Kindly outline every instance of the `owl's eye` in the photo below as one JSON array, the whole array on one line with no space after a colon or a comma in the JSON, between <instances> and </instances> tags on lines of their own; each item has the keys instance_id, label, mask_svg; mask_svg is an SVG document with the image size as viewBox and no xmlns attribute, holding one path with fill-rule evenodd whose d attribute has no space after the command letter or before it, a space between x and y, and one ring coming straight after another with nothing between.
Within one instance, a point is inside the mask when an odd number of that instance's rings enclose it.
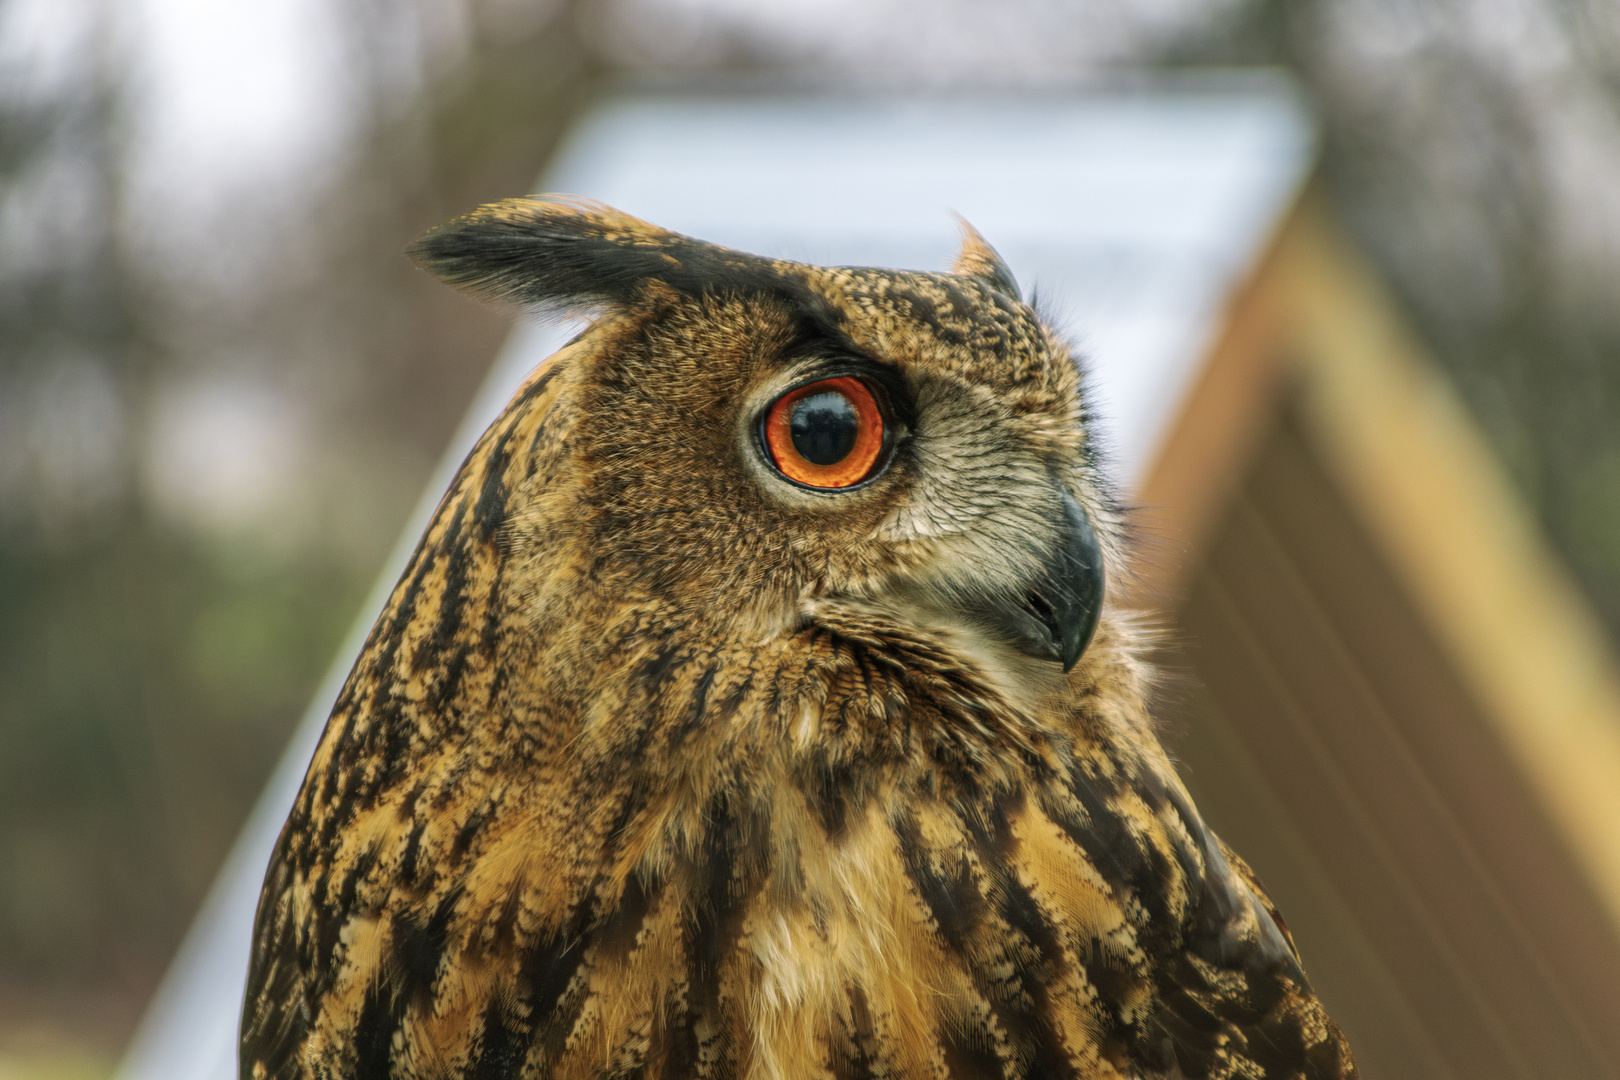
<instances>
[{"instance_id":1,"label":"owl's eye","mask_svg":"<svg viewBox=\"0 0 1620 1080\"><path fill-rule=\"evenodd\" d=\"M885 411L874 389L859 377L843 376L813 382L788 392L771 405L763 419L763 440L775 467L787 478L805 486L826 489L848 488L868 478L880 467L889 442Z\"/></svg>"}]
</instances>

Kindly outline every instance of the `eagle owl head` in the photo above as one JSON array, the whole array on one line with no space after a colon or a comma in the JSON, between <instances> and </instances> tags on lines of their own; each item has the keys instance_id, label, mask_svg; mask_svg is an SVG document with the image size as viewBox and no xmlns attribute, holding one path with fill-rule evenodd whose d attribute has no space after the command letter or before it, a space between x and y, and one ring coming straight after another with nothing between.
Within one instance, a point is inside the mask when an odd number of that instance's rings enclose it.
<instances>
[{"instance_id":1,"label":"eagle owl head","mask_svg":"<svg viewBox=\"0 0 1620 1080\"><path fill-rule=\"evenodd\" d=\"M1348 1077L1355 1067L1252 875L1206 828L1155 737L1130 623L1103 611L1105 568L1119 565L1121 519L1101 475L1075 360L1027 304L998 257L971 229L951 274L815 267L746 255L667 232L595 204L523 198L493 205L427 234L414 252L431 271L479 295L594 314L590 327L531 375L462 465L341 692L265 876L243 1011L240 1075L257 1080L352 1076L421 1080L636 1076L652 1080L872 1078Z\"/></svg>"},{"instance_id":2,"label":"eagle owl head","mask_svg":"<svg viewBox=\"0 0 1620 1080\"><path fill-rule=\"evenodd\" d=\"M413 250L423 265L450 283L482 296L596 314L597 323L571 347L570 443L580 501L562 513L550 483L541 508L517 513L508 540L519 562L554 559L561 525L590 551L591 573L664 598L681 621L764 640L810 621L827 604L860 605L942 635L1019 692L1048 684L1074 666L1095 631L1119 518L1088 430L1081 373L1070 351L1026 303L1000 256L969 226L952 274L812 266L757 257L672 233L600 205L531 197L495 204L429 232Z\"/></svg>"}]
</instances>

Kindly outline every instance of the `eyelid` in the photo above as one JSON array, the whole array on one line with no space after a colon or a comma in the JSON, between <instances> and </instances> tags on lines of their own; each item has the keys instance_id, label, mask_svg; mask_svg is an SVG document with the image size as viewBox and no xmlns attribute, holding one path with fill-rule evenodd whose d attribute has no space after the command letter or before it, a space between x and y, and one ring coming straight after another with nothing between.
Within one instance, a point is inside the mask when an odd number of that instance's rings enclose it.
<instances>
[{"instance_id":1,"label":"eyelid","mask_svg":"<svg viewBox=\"0 0 1620 1080\"><path fill-rule=\"evenodd\" d=\"M897 422L900 428L909 431L916 425L916 409L913 386L904 373L892 364L872 360L857 354L841 356L820 356L804 361L802 366L794 365L795 369L783 389L769 399L772 404L783 395L814 382L845 376L859 379L878 391L887 417Z\"/></svg>"}]
</instances>

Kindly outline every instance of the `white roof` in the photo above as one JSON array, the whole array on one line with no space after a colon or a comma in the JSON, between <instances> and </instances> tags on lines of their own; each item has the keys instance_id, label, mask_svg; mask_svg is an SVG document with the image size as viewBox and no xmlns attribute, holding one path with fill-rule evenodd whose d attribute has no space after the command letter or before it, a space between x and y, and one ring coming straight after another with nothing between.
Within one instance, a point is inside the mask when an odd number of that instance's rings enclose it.
<instances>
[{"instance_id":1,"label":"white roof","mask_svg":"<svg viewBox=\"0 0 1620 1080\"><path fill-rule=\"evenodd\" d=\"M1127 489L1140 481L1216 331L1221 311L1304 182L1313 159L1313 128L1286 83L1249 78L1192 90L1033 97L854 98L844 97L627 96L607 101L579 121L540 188L595 198L667 228L753 252L826 264L860 264L930 270L947 269L959 242L951 211L962 214L1001 252L1025 290L1082 347L1106 440ZM325 683L212 891L123 1063L120 1080L224 1080L235 1076L235 1038L257 890L275 840L343 680L454 470L525 374L563 342L568 329L526 324L515 331L451 446Z\"/></svg>"}]
</instances>

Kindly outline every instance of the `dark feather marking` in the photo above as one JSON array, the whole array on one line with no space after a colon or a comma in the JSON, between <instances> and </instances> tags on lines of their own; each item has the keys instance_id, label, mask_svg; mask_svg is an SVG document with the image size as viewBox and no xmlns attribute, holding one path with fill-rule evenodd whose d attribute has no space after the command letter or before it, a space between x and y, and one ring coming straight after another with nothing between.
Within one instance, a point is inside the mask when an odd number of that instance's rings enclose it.
<instances>
[{"instance_id":1,"label":"dark feather marking","mask_svg":"<svg viewBox=\"0 0 1620 1080\"><path fill-rule=\"evenodd\" d=\"M1267 1077L1284 1077L1294 1070L1299 1062L1310 1064L1311 1057L1304 1042L1300 1025L1286 1020L1280 1023L1274 1021L1259 1023L1246 1032L1245 1049L1246 1055L1263 1069ZM1305 1075L1322 1075L1314 1068Z\"/></svg>"},{"instance_id":2,"label":"dark feather marking","mask_svg":"<svg viewBox=\"0 0 1620 1080\"><path fill-rule=\"evenodd\" d=\"M1051 1023L1047 987L1063 975L1063 947L1056 931L1013 869L1018 845L1010 821L1022 808L1026 799L1021 791L993 801L984 815L967 818L970 833L992 885L987 891L1002 919L1035 955L1035 961L1020 963L1008 984L981 980L980 990L990 999L993 1010L1014 1047L1029 1057L1024 1070L1030 1075L1056 1080L1076 1076L1076 1069Z\"/></svg>"},{"instance_id":3,"label":"dark feather marking","mask_svg":"<svg viewBox=\"0 0 1620 1080\"><path fill-rule=\"evenodd\" d=\"M1020 320L1027 317L1023 306L1017 302L1019 295L1019 289L1007 270L1007 277L998 282L992 278L991 283L992 287L984 293L1000 312L1014 320Z\"/></svg>"},{"instance_id":4,"label":"dark feather marking","mask_svg":"<svg viewBox=\"0 0 1620 1080\"><path fill-rule=\"evenodd\" d=\"M388 706L378 710L379 724L373 735L379 748L373 757L380 767L370 770L352 770L366 777L368 783L356 794L362 797L356 800L368 808L375 804L378 793L393 787L404 779L410 764L410 748L415 732L413 726L403 721L399 699L391 699Z\"/></svg>"},{"instance_id":5,"label":"dark feather marking","mask_svg":"<svg viewBox=\"0 0 1620 1080\"><path fill-rule=\"evenodd\" d=\"M355 730L361 722L361 710L353 708L342 714L343 719L332 739L333 749L327 766L320 774L317 782L307 784L298 803L296 812L301 815L300 824L307 823L310 806L328 803L334 798L337 789L345 780L345 771L342 767L345 748L358 737ZM316 835L322 838L330 838L332 826L328 826ZM350 674L350 684L356 683L358 672ZM334 713L334 720L340 714Z\"/></svg>"},{"instance_id":6,"label":"dark feather marking","mask_svg":"<svg viewBox=\"0 0 1620 1080\"><path fill-rule=\"evenodd\" d=\"M518 922L523 900L522 890L516 888L510 888L493 916L487 924L487 937L482 940L468 942L469 951L476 948L483 956L510 956L518 954Z\"/></svg>"},{"instance_id":7,"label":"dark feather marking","mask_svg":"<svg viewBox=\"0 0 1620 1080\"><path fill-rule=\"evenodd\" d=\"M413 825L408 835L400 863L400 878L412 886L419 886L417 861L419 857L421 841L426 825L426 820L418 820Z\"/></svg>"},{"instance_id":8,"label":"dark feather marking","mask_svg":"<svg viewBox=\"0 0 1620 1080\"><path fill-rule=\"evenodd\" d=\"M395 980L401 1000L413 1003L422 1011L430 1008L438 972L449 937L449 928L462 893L459 887L448 892L435 906L430 914L417 909L402 913L394 922L387 967Z\"/></svg>"},{"instance_id":9,"label":"dark feather marking","mask_svg":"<svg viewBox=\"0 0 1620 1080\"><path fill-rule=\"evenodd\" d=\"M666 1022L661 1031L668 1047L666 1061L665 1075L674 1078L684 1078L697 1076L700 1050L696 1034L690 985L677 990L680 1008L669 1008Z\"/></svg>"},{"instance_id":10,"label":"dark feather marking","mask_svg":"<svg viewBox=\"0 0 1620 1080\"><path fill-rule=\"evenodd\" d=\"M509 442L516 426L514 422L509 421L492 448L484 465L485 475L473 514L482 541L489 544L505 521L508 494L504 477L510 461ZM515 421L516 413L515 408L508 413Z\"/></svg>"},{"instance_id":11,"label":"dark feather marking","mask_svg":"<svg viewBox=\"0 0 1620 1080\"><path fill-rule=\"evenodd\" d=\"M988 1033L980 1030L959 1030L954 1025L946 1024L941 1028L941 1048L951 1080L1002 1080L1005 1074L1001 1060L990 1043Z\"/></svg>"},{"instance_id":12,"label":"dark feather marking","mask_svg":"<svg viewBox=\"0 0 1620 1080\"><path fill-rule=\"evenodd\" d=\"M1135 970L1120 956L1109 956L1100 939L1093 937L1088 956L1081 958L1088 982L1096 989L1099 1003L1107 1012L1114 1028L1123 1029L1125 1025L1120 1014L1120 1003L1137 995L1140 991L1144 981L1140 973Z\"/></svg>"},{"instance_id":13,"label":"dark feather marking","mask_svg":"<svg viewBox=\"0 0 1620 1080\"><path fill-rule=\"evenodd\" d=\"M436 711L447 711L460 689L461 681L466 672L468 659L475 652L472 645L463 642L447 648L441 659L442 675L430 685L426 700ZM398 778L405 764L400 756L391 756L388 760L387 778L382 786L389 786L388 782Z\"/></svg>"},{"instance_id":14,"label":"dark feather marking","mask_svg":"<svg viewBox=\"0 0 1620 1080\"><path fill-rule=\"evenodd\" d=\"M398 594L398 600L390 619L379 620L379 629L385 621L388 627L379 640L380 648L367 667L367 680L376 693L388 693L399 652L405 640L405 630L416 616L426 581L444 550L439 544L429 545L425 536L412 567L408 570L404 588ZM412 658L412 670L419 670L425 659ZM463 507L458 503L455 517L459 518Z\"/></svg>"},{"instance_id":15,"label":"dark feather marking","mask_svg":"<svg viewBox=\"0 0 1620 1080\"><path fill-rule=\"evenodd\" d=\"M299 986L299 973L310 966L299 959L296 934L290 932L287 908L280 902L266 902L281 896L288 876L285 863L272 863L256 917L255 945L262 962L250 968L240 1022L243 1052L263 1061L270 1075L278 1080L296 1065L295 1054L307 1031L307 1014L302 1011L305 1001ZM272 1002L274 1007L254 1014L250 1009L254 1002ZM278 853L285 853L286 835L278 843Z\"/></svg>"},{"instance_id":16,"label":"dark feather marking","mask_svg":"<svg viewBox=\"0 0 1620 1080\"><path fill-rule=\"evenodd\" d=\"M1159 886L1164 877L1154 875L1155 857L1097 787L1100 778L1076 775L1069 787L1086 815L1079 819L1063 800L1051 799L1045 809L1052 819L1078 844L1105 879L1116 888L1132 890L1147 912L1147 932L1162 940L1174 935L1177 925L1169 916L1167 897L1160 894Z\"/></svg>"},{"instance_id":17,"label":"dark feather marking","mask_svg":"<svg viewBox=\"0 0 1620 1080\"><path fill-rule=\"evenodd\" d=\"M649 282L657 281L688 295L730 291L763 292L781 284L781 274L770 261L646 226L639 233L611 235L599 219L580 215L558 204L532 200L509 200L494 212L476 211L427 232L412 247L410 253L446 282L490 297L523 303L556 303L571 306L629 302L641 295Z\"/></svg>"},{"instance_id":18,"label":"dark feather marking","mask_svg":"<svg viewBox=\"0 0 1620 1080\"><path fill-rule=\"evenodd\" d=\"M1182 1069L1193 1069L1192 1077L1201 1075L1220 1048L1220 1036L1225 1027L1224 1021L1204 1006L1182 985L1172 985L1161 990L1160 1007L1153 1020L1153 1028L1163 1032L1177 1052L1176 1059ZM1148 1042L1155 1041L1150 1032Z\"/></svg>"},{"instance_id":19,"label":"dark feather marking","mask_svg":"<svg viewBox=\"0 0 1620 1080\"><path fill-rule=\"evenodd\" d=\"M403 1015L403 1001L389 993L380 982L374 982L367 990L352 1038L356 1056L353 1080L392 1080L391 1059L394 1033L399 1029Z\"/></svg>"},{"instance_id":20,"label":"dark feather marking","mask_svg":"<svg viewBox=\"0 0 1620 1080\"><path fill-rule=\"evenodd\" d=\"M704 721L708 695L719 669L718 663L711 663L700 677L694 690L692 707L685 722L673 732L670 742L670 750L678 748Z\"/></svg>"},{"instance_id":21,"label":"dark feather marking","mask_svg":"<svg viewBox=\"0 0 1620 1080\"><path fill-rule=\"evenodd\" d=\"M421 672L437 661L443 671L433 688L432 704L441 709L457 695L472 645L457 640L469 602L468 585L475 562L475 550L462 535L469 500L463 496L439 546L446 558L445 575L437 620L430 641L413 656L413 671ZM484 463L484 478L471 515L477 530L477 543L489 545L504 521L507 495L504 478L509 459L507 446L515 426L516 410L508 408L502 429ZM483 638L492 639L492 622L499 617L496 605L486 605ZM502 570L498 563L490 593L498 594Z\"/></svg>"},{"instance_id":22,"label":"dark feather marking","mask_svg":"<svg viewBox=\"0 0 1620 1080\"><path fill-rule=\"evenodd\" d=\"M742 934L745 900L766 871L764 851L749 849L769 832L762 824L738 817L726 795L712 800L708 814L709 830L690 872L696 876L694 916L687 930L688 1028L701 1016L717 1026L717 1035L708 1043L696 1038L695 1030L689 1037L695 1047L695 1057L710 1080L732 1080L741 1065L735 1056L738 1049L723 1037L727 1027L721 1014L720 991L721 966L731 957ZM705 1057L717 1048L721 1051L718 1059Z\"/></svg>"},{"instance_id":23,"label":"dark feather marking","mask_svg":"<svg viewBox=\"0 0 1620 1080\"><path fill-rule=\"evenodd\" d=\"M1009 333L999 320L983 318L977 296L970 300L958 284L947 277L937 283L951 306L952 314L963 321L980 328L994 330L999 345L991 351L998 357L1006 355L1010 341ZM979 342L981 348L987 343Z\"/></svg>"},{"instance_id":24,"label":"dark feather marking","mask_svg":"<svg viewBox=\"0 0 1620 1080\"><path fill-rule=\"evenodd\" d=\"M412 659L414 671L420 673L443 658L444 652L455 644L455 636L461 625L462 615L468 599L466 589L473 562L472 553L463 545L451 551L446 556L444 583L441 594L438 614L431 637L420 646Z\"/></svg>"},{"instance_id":25,"label":"dark feather marking","mask_svg":"<svg viewBox=\"0 0 1620 1080\"><path fill-rule=\"evenodd\" d=\"M642 663L638 673L642 686L650 697L656 698L662 689L665 678L680 654L680 646L671 642L673 635L666 630L661 637L658 647L649 658Z\"/></svg>"},{"instance_id":26,"label":"dark feather marking","mask_svg":"<svg viewBox=\"0 0 1620 1080\"><path fill-rule=\"evenodd\" d=\"M734 817L726 800L717 800L710 813L709 831L696 870L699 879L689 952L689 982L696 1006L712 1011L718 1003L718 959L728 951L739 928L728 926L728 920L736 920L737 901L734 877L738 868Z\"/></svg>"},{"instance_id":27,"label":"dark feather marking","mask_svg":"<svg viewBox=\"0 0 1620 1080\"><path fill-rule=\"evenodd\" d=\"M722 718L728 718L734 715L740 708L747 694L753 687L753 675L750 671L747 677L737 682L719 701L717 707L718 715Z\"/></svg>"},{"instance_id":28,"label":"dark feather marking","mask_svg":"<svg viewBox=\"0 0 1620 1080\"><path fill-rule=\"evenodd\" d=\"M566 365L553 360L545 370L527 386L523 388L506 408L506 415L515 416L527 410L528 406L540 396L551 381ZM573 337L564 345L564 349L573 346L585 336L586 331L582 331Z\"/></svg>"},{"instance_id":29,"label":"dark feather marking","mask_svg":"<svg viewBox=\"0 0 1620 1080\"><path fill-rule=\"evenodd\" d=\"M1339 1080L1347 1075L1343 1070L1340 1058L1341 1048L1334 1039L1327 1039L1310 1048L1307 1054L1307 1080ZM1276 1075L1287 1076L1286 1067L1276 1069Z\"/></svg>"},{"instance_id":30,"label":"dark feather marking","mask_svg":"<svg viewBox=\"0 0 1620 1080\"><path fill-rule=\"evenodd\" d=\"M927 327L941 343L952 345L966 345L966 340L960 332L946 326L940 318L938 310L932 300L910 287L894 286L887 294L889 299L903 303L909 316Z\"/></svg>"},{"instance_id":31,"label":"dark feather marking","mask_svg":"<svg viewBox=\"0 0 1620 1080\"><path fill-rule=\"evenodd\" d=\"M528 468L525 473L525 479L533 478L538 446L548 430L548 424L543 421L536 425L525 452L525 457ZM547 372L543 379L548 380L554 372Z\"/></svg>"},{"instance_id":32,"label":"dark feather marking","mask_svg":"<svg viewBox=\"0 0 1620 1080\"><path fill-rule=\"evenodd\" d=\"M809 806L830 841L835 843L842 838L846 830L853 797L858 790L856 765L846 759L835 759L824 749L815 755L808 767L809 775L801 778L801 786Z\"/></svg>"},{"instance_id":33,"label":"dark feather marking","mask_svg":"<svg viewBox=\"0 0 1620 1080\"><path fill-rule=\"evenodd\" d=\"M477 805L457 831L448 854L448 861L453 865L460 862L485 824L499 810L500 800L493 792Z\"/></svg>"},{"instance_id":34,"label":"dark feather marking","mask_svg":"<svg viewBox=\"0 0 1620 1080\"><path fill-rule=\"evenodd\" d=\"M525 951L520 964L519 981L539 1030L552 1032L552 1041L560 1042L571 1023L571 1017L559 1014L557 1008L580 966L584 952L581 934L580 919L577 915L569 927L550 932Z\"/></svg>"},{"instance_id":35,"label":"dark feather marking","mask_svg":"<svg viewBox=\"0 0 1620 1080\"><path fill-rule=\"evenodd\" d=\"M852 985L846 988L850 1011L850 1020L846 1035L846 1047L835 1047L830 1057L829 1066L835 1080L875 1080L873 1049L877 1042L866 994L861 987Z\"/></svg>"},{"instance_id":36,"label":"dark feather marking","mask_svg":"<svg viewBox=\"0 0 1620 1080\"><path fill-rule=\"evenodd\" d=\"M1206 865L1210 865L1208 850L1215 842L1209 830L1185 796L1177 789L1171 786L1155 771L1147 770L1136 777L1136 791L1156 814L1162 814L1167 806L1174 810L1184 823L1191 839L1190 843L1173 834L1174 854L1189 882L1198 881L1206 872ZM1224 865L1225 859L1217 853L1218 862Z\"/></svg>"},{"instance_id":37,"label":"dark feather marking","mask_svg":"<svg viewBox=\"0 0 1620 1080\"><path fill-rule=\"evenodd\" d=\"M454 512L448 519L435 544L436 554L442 556L455 554L467 549L466 534L467 517L471 501L469 493L474 474L470 469L463 479L453 490L455 498ZM469 462L479 454L476 447L469 455Z\"/></svg>"},{"instance_id":38,"label":"dark feather marking","mask_svg":"<svg viewBox=\"0 0 1620 1080\"><path fill-rule=\"evenodd\" d=\"M854 662L854 670L862 699L859 703L862 707L858 715L870 713L871 699L880 697L880 689L892 686L893 681L888 672L879 670L870 649L861 648L851 650ZM846 715L840 719L848 720L848 714L855 710L846 710Z\"/></svg>"},{"instance_id":39,"label":"dark feather marking","mask_svg":"<svg viewBox=\"0 0 1620 1080\"><path fill-rule=\"evenodd\" d=\"M498 1000L491 999L484 1010L482 1032L477 1060L465 1075L465 1080L515 1080L520 1074L527 1053L527 1042L522 1029L509 1024Z\"/></svg>"},{"instance_id":40,"label":"dark feather marking","mask_svg":"<svg viewBox=\"0 0 1620 1080\"><path fill-rule=\"evenodd\" d=\"M1025 966L1020 969L1021 987L1031 1002L1026 1010L1014 999L997 1002L996 1013L1014 1042L1023 1045L1030 1053L1028 1075L1056 1080L1077 1075L1077 1070L1052 1023L1048 987L1063 975L1062 947L1055 929L1046 919L1029 891L1006 866L1000 866L996 875L1000 901L999 912L1012 929L1027 939L1041 959L1036 966Z\"/></svg>"},{"instance_id":41,"label":"dark feather marking","mask_svg":"<svg viewBox=\"0 0 1620 1080\"><path fill-rule=\"evenodd\" d=\"M370 659L364 672L373 683L379 676L392 670L403 631L415 614L418 601L426 580L440 552L437 545L429 542L429 537L425 534L413 552L411 559L401 577L402 590L396 585L397 600L391 614L379 619L372 632L374 643L379 647L374 655L370 650L370 643L362 656ZM358 687L366 684L351 676L350 684ZM454 493L453 487L445 498L450 499ZM442 505L438 513L445 512Z\"/></svg>"},{"instance_id":42,"label":"dark feather marking","mask_svg":"<svg viewBox=\"0 0 1620 1080\"><path fill-rule=\"evenodd\" d=\"M798 282L788 282L774 290L784 302L785 311L791 323L790 342L775 358L779 364L786 365L805 359L851 358L865 361L875 366L880 373L890 371L888 358L872 355L850 336L839 313L821 296L805 289ZM908 423L915 422L908 407L900 418ZM902 405L908 401L905 397L898 396L891 404ZM883 381L892 381L886 376Z\"/></svg>"},{"instance_id":43,"label":"dark feather marking","mask_svg":"<svg viewBox=\"0 0 1620 1080\"><path fill-rule=\"evenodd\" d=\"M500 699L511 676L511 667L506 665L498 665L490 676L488 689L483 704L487 707L494 706ZM508 713L497 713L494 718L494 723L498 725L497 730L503 731L513 723L513 717ZM484 647L487 653L493 651L493 639L498 635L498 623L487 632Z\"/></svg>"},{"instance_id":44,"label":"dark feather marking","mask_svg":"<svg viewBox=\"0 0 1620 1080\"><path fill-rule=\"evenodd\" d=\"M947 946L960 953L972 933L981 922L985 911L984 902L973 882L971 870L965 853L961 855L953 873L943 868L935 870L932 855L922 838L920 829L911 815L904 815L895 822L900 851L907 873L934 919L940 936Z\"/></svg>"},{"instance_id":45,"label":"dark feather marking","mask_svg":"<svg viewBox=\"0 0 1620 1080\"><path fill-rule=\"evenodd\" d=\"M323 959L321 969L327 982L335 974L342 927L348 913L354 910L356 893L359 884L375 865L376 853L372 848L362 851L337 885L336 896L331 895L333 883L331 871L319 878L314 889L312 910L313 920L312 944L315 955Z\"/></svg>"},{"instance_id":46,"label":"dark feather marking","mask_svg":"<svg viewBox=\"0 0 1620 1080\"><path fill-rule=\"evenodd\" d=\"M639 874L632 873L626 883L624 892L615 908L603 921L593 937L593 943L599 956L621 960L633 950L652 903L652 894L644 885Z\"/></svg>"},{"instance_id":47,"label":"dark feather marking","mask_svg":"<svg viewBox=\"0 0 1620 1080\"><path fill-rule=\"evenodd\" d=\"M328 771L337 786L336 794L328 796L334 804L316 834L319 850L329 848L341 828L354 818L358 810L369 803L376 790L376 782L372 769L352 761L345 761L335 755ZM370 744L372 765L379 759L385 762L400 757L398 751L406 736L406 725L400 721L400 700L390 695L374 706L366 725L360 725L358 719L362 714L351 715L345 726L345 734L351 725L365 730L354 737L356 744ZM358 756L358 745L353 753Z\"/></svg>"},{"instance_id":48,"label":"dark feather marking","mask_svg":"<svg viewBox=\"0 0 1620 1080\"><path fill-rule=\"evenodd\" d=\"M502 604L498 602L503 594L508 563L505 559L495 560L492 578L487 589L482 628L478 640L478 647L485 658L496 657L498 644L502 638L506 618ZM495 683L504 679L508 670L507 665L497 663L486 703L494 701Z\"/></svg>"},{"instance_id":49,"label":"dark feather marking","mask_svg":"<svg viewBox=\"0 0 1620 1080\"><path fill-rule=\"evenodd\" d=\"M414 821L416 804L425 792L429 781L427 776L423 775L411 787L398 802L396 814L397 820L402 824Z\"/></svg>"}]
</instances>

